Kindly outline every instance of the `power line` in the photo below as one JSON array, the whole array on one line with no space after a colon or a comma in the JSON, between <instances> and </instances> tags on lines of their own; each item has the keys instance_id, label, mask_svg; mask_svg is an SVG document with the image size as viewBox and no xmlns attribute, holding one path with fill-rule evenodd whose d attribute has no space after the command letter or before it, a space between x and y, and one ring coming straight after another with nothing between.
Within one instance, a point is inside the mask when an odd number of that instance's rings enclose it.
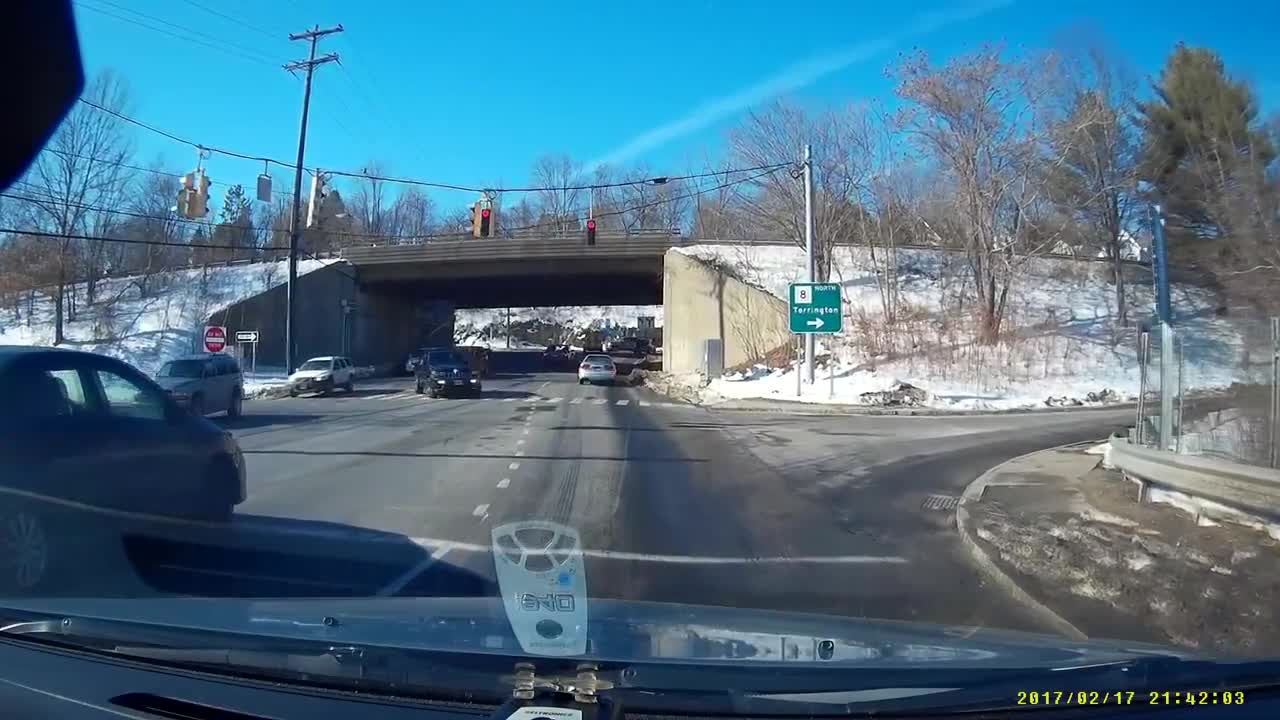
<instances>
[{"instance_id":1,"label":"power line","mask_svg":"<svg viewBox=\"0 0 1280 720\"><path fill-rule=\"evenodd\" d=\"M65 234L0 227L0 233L54 239L94 241L125 244L173 247L215 249L240 250L286 251L287 247L269 246L265 247L228 245L223 244L178 242L105 237L76 234Z\"/></svg>"},{"instance_id":2,"label":"power line","mask_svg":"<svg viewBox=\"0 0 1280 720\"><path fill-rule=\"evenodd\" d=\"M227 20L263 35L274 40L285 40L287 36L283 34L278 35L242 19L213 9L195 0L185 0L188 4L207 13Z\"/></svg>"},{"instance_id":3,"label":"power line","mask_svg":"<svg viewBox=\"0 0 1280 720\"><path fill-rule=\"evenodd\" d=\"M139 17L128 17L105 9L86 4L81 0L74 0L77 6L105 16L163 34L185 42L195 43L245 60L274 66L278 64L266 56L259 54L253 50L222 41L200 32L148 15L144 13L117 5L106 0L95 0L99 2L103 2L122 11L131 13ZM149 23L148 20L175 28L188 36L179 35L175 32ZM201 37L209 39L203 41Z\"/></svg>"},{"instance_id":4,"label":"power line","mask_svg":"<svg viewBox=\"0 0 1280 720\"><path fill-rule=\"evenodd\" d=\"M325 173L338 176L379 181L449 190L480 193L520 193L593 190L626 187L650 184L662 184L672 181L688 180L765 170L772 171L795 165L789 161L742 168L731 168L701 173L675 176L658 176L636 180L576 185L508 188L475 186L376 175L360 172L324 169ZM255 156L197 143L133 118L84 98L79 98L80 102L125 121L180 143L210 152L253 161L275 164L290 169L298 169L295 164L264 156Z\"/></svg>"}]
</instances>

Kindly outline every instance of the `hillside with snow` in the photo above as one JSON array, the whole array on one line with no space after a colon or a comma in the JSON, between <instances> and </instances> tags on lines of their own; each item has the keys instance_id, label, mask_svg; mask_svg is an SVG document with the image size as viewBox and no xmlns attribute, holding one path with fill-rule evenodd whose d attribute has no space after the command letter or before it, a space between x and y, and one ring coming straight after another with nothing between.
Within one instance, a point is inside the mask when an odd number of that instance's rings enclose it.
<instances>
[{"instance_id":1,"label":"hillside with snow","mask_svg":"<svg viewBox=\"0 0 1280 720\"><path fill-rule=\"evenodd\" d=\"M513 328L512 349L531 348L541 349L552 342L565 343L593 331L616 336L626 335L637 328L641 317L653 317L655 329L663 326L663 306L604 306L511 308L510 321ZM496 349L506 349L507 309L460 309L455 311L455 342L465 345L483 345Z\"/></svg>"},{"instance_id":2,"label":"hillside with snow","mask_svg":"<svg viewBox=\"0 0 1280 720\"><path fill-rule=\"evenodd\" d=\"M118 358L152 374L168 359L198 350L206 318L219 323L218 313L224 308L286 282L287 262L281 261L167 271L150 276L145 284L132 277L103 280L98 283L96 303L87 305L83 283L76 288L78 305L76 317L65 323L65 347L95 352ZM37 291L29 304L25 294L15 306L0 307L0 345L51 345L54 340L54 300L49 294ZM337 261L333 260L303 260L297 263L300 276Z\"/></svg>"},{"instance_id":3,"label":"hillside with snow","mask_svg":"<svg viewBox=\"0 0 1280 720\"><path fill-rule=\"evenodd\" d=\"M856 404L880 404L877 394L907 383L928 393L920 405L949 409L1009 409L1130 401L1138 395L1140 370L1137 354L1139 323L1151 316L1152 290L1149 282L1128 285L1130 323L1122 326L1115 315L1115 292L1106 263L1040 258L1021 260L1010 293L1001 341L993 345L978 345L971 275L964 254L901 249L893 273L898 285L896 321L887 322L883 300L888 272L878 273L867 247L839 247L830 280L841 285L845 303L844 332L820 342L818 382L805 388L797 399L795 370L786 359L733 371L701 390L704 401L763 398ZM1243 321L1218 315L1219 299L1207 288L1175 284L1172 295L1177 326L1184 342L1184 387L1189 391L1205 391L1256 378L1267 367L1250 354ZM723 268L785 300L789 283L803 280L805 261L801 248L703 245L683 247L680 251ZM1149 382L1157 382L1159 341L1153 334ZM830 395L828 375L834 368L835 392Z\"/></svg>"}]
</instances>

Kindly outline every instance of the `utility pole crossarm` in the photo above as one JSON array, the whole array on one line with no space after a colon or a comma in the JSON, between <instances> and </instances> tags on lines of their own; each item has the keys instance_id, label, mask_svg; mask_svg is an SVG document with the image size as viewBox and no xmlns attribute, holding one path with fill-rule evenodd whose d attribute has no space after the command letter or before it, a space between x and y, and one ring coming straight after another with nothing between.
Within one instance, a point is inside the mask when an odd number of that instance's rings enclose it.
<instances>
[{"instance_id":1,"label":"utility pole crossarm","mask_svg":"<svg viewBox=\"0 0 1280 720\"><path fill-rule=\"evenodd\" d=\"M302 60L291 62L283 66L286 71L293 72L308 70L317 66L331 62L339 62L340 60L338 53L328 53L313 60Z\"/></svg>"}]
</instances>

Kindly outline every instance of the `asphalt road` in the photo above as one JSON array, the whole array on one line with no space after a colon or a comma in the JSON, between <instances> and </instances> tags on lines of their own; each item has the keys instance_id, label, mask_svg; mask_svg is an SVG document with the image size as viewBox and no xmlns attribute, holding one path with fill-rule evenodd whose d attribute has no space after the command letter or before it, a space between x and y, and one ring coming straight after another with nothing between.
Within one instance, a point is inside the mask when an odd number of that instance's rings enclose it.
<instances>
[{"instance_id":1,"label":"asphalt road","mask_svg":"<svg viewBox=\"0 0 1280 720\"><path fill-rule=\"evenodd\" d=\"M248 459L248 495L229 528L174 522L136 533L126 541L124 556L138 582L119 591L235 596L494 595L497 589L490 548L492 527L515 520L552 520L574 526L582 535L590 596L822 612L873 618L1049 631L997 588L985 584L967 559L954 526L953 503L968 482L993 465L1028 450L1106 436L1129 418L1128 410L972 417L807 417L708 410L672 402L643 388L578 386L572 374L529 374L489 379L480 399L431 399L413 394L410 378L361 382L353 394L250 401L239 421L218 420L236 435Z\"/></svg>"}]
</instances>

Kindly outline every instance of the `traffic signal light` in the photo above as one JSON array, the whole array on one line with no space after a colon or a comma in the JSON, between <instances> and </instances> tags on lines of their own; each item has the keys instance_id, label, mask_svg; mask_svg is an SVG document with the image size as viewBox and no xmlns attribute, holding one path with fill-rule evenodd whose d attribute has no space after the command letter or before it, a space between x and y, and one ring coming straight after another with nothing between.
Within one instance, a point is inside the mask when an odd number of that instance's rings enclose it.
<instances>
[{"instance_id":1,"label":"traffic signal light","mask_svg":"<svg viewBox=\"0 0 1280 720\"><path fill-rule=\"evenodd\" d=\"M473 207L473 236L477 238L486 238L492 236L495 224L494 219L494 210L490 207L482 207L481 203L476 203Z\"/></svg>"},{"instance_id":2,"label":"traffic signal light","mask_svg":"<svg viewBox=\"0 0 1280 720\"><path fill-rule=\"evenodd\" d=\"M180 215L189 219L204 218L208 213L209 190L210 181L203 171L184 174L177 200L177 210Z\"/></svg>"},{"instance_id":3,"label":"traffic signal light","mask_svg":"<svg viewBox=\"0 0 1280 720\"><path fill-rule=\"evenodd\" d=\"M324 199L327 194L327 177L322 171L316 171L313 180L308 207L307 219L305 227L314 227L319 221L319 211Z\"/></svg>"},{"instance_id":4,"label":"traffic signal light","mask_svg":"<svg viewBox=\"0 0 1280 720\"><path fill-rule=\"evenodd\" d=\"M586 244L593 247L596 243L596 220L593 218L589 218L586 222Z\"/></svg>"}]
</instances>

